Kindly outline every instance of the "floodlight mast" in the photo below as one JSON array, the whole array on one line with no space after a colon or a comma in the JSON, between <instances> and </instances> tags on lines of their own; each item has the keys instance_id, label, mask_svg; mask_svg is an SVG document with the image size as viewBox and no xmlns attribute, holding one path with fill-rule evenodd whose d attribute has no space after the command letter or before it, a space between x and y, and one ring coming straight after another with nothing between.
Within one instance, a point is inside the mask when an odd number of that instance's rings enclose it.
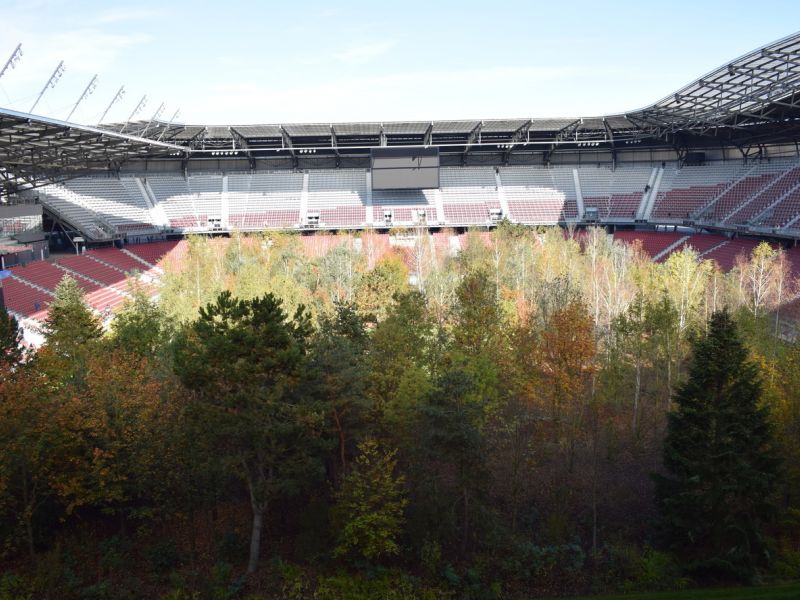
<instances>
[{"instance_id":1,"label":"floodlight mast","mask_svg":"<svg viewBox=\"0 0 800 600\"><path fill-rule=\"evenodd\" d=\"M22 43L19 43L5 64L0 72L0 78L4 75L8 68L15 68L16 64L20 61L22 54L21 47Z\"/></svg>"},{"instance_id":2,"label":"floodlight mast","mask_svg":"<svg viewBox=\"0 0 800 600\"><path fill-rule=\"evenodd\" d=\"M125 128L135 115L143 109L147 102L147 98L146 94L143 96L121 128L120 133L124 131Z\"/></svg>"},{"instance_id":3,"label":"floodlight mast","mask_svg":"<svg viewBox=\"0 0 800 600\"><path fill-rule=\"evenodd\" d=\"M165 107L164 101L162 102L157 109L153 115L150 119L145 127L139 135L140 137L144 137L144 135L149 128L153 121L159 118L163 112Z\"/></svg>"},{"instance_id":4,"label":"floodlight mast","mask_svg":"<svg viewBox=\"0 0 800 600\"><path fill-rule=\"evenodd\" d=\"M180 113L180 108L178 108L170 119L166 125L164 129L157 139L156 141L160 141L167 132L175 119L177 118Z\"/></svg>"},{"instance_id":5,"label":"floodlight mast","mask_svg":"<svg viewBox=\"0 0 800 600\"><path fill-rule=\"evenodd\" d=\"M124 85L119 88L119 89L102 115L98 121L98 125L102 123L103 120L107 114L114 104L124 96L125 92Z\"/></svg>"},{"instance_id":6,"label":"floodlight mast","mask_svg":"<svg viewBox=\"0 0 800 600\"><path fill-rule=\"evenodd\" d=\"M46 91L48 87L54 88L57 83L63 75L65 68L63 59L58 65L39 94L36 100L33 105L29 111L29 113L33 113L34 110L43 96Z\"/></svg>"},{"instance_id":7,"label":"floodlight mast","mask_svg":"<svg viewBox=\"0 0 800 600\"><path fill-rule=\"evenodd\" d=\"M96 83L98 76L95 74L77 101L68 115L65 120L68 122L81 102L90 95L92 94L96 87Z\"/></svg>"}]
</instances>

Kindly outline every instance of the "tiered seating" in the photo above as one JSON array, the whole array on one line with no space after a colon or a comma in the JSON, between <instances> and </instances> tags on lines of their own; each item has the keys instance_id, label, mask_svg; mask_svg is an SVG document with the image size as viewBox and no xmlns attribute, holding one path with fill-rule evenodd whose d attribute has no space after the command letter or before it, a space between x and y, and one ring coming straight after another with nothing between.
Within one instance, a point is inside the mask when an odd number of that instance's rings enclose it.
<instances>
[{"instance_id":1,"label":"tiered seating","mask_svg":"<svg viewBox=\"0 0 800 600\"><path fill-rule=\"evenodd\" d=\"M460 168L456 167L440 168L440 189L442 198L445 222L451 225L487 224L490 220L490 209L499 209L500 205L494 168L488 167Z\"/></svg>"},{"instance_id":2,"label":"tiered seating","mask_svg":"<svg viewBox=\"0 0 800 600\"><path fill-rule=\"evenodd\" d=\"M657 221L678 221L689 218L727 188L745 169L740 163L732 164L725 163L709 166L688 166L677 170L670 167L665 169L650 218Z\"/></svg>"},{"instance_id":3,"label":"tiered seating","mask_svg":"<svg viewBox=\"0 0 800 600\"><path fill-rule=\"evenodd\" d=\"M116 248L99 248L87 252L86 255L90 257L126 273L140 272L152 275L158 275L158 273L150 269L145 265Z\"/></svg>"},{"instance_id":4,"label":"tiered seating","mask_svg":"<svg viewBox=\"0 0 800 600\"><path fill-rule=\"evenodd\" d=\"M299 213L303 182L303 173L285 172L245 174L232 174L228 177L229 227L237 229L255 229L296 227L301 219Z\"/></svg>"},{"instance_id":5,"label":"tiered seating","mask_svg":"<svg viewBox=\"0 0 800 600\"><path fill-rule=\"evenodd\" d=\"M157 266L159 261L165 256L175 251L180 247L186 243L184 241L171 241L157 242L145 244L133 244L126 247L126 250L141 258L153 266Z\"/></svg>"},{"instance_id":6,"label":"tiered seating","mask_svg":"<svg viewBox=\"0 0 800 600\"><path fill-rule=\"evenodd\" d=\"M500 169L500 176L506 198L509 206L510 218L523 223L538 224L553 224L577 218L577 195L575 189L572 169L561 168L507 167Z\"/></svg>"},{"instance_id":7,"label":"tiered seating","mask_svg":"<svg viewBox=\"0 0 800 600\"><path fill-rule=\"evenodd\" d=\"M47 262L32 262L25 266L12 268L12 272L15 278L29 282L55 293L56 288L63 278L71 275L79 286L86 292L87 303L92 307L98 310L113 309L124 301L124 297L119 291L109 287L104 287L76 273L71 274Z\"/></svg>"},{"instance_id":8,"label":"tiered seating","mask_svg":"<svg viewBox=\"0 0 800 600\"><path fill-rule=\"evenodd\" d=\"M577 170L581 183L581 189L585 208L597 207L601 221L614 216L616 221L622 220L633 221L652 172L652 168L648 166L620 166L613 170L609 167L584 167Z\"/></svg>"},{"instance_id":9,"label":"tiered seating","mask_svg":"<svg viewBox=\"0 0 800 600\"><path fill-rule=\"evenodd\" d=\"M166 215L171 227L187 229L205 227L207 226L207 221L201 221L194 201L195 199L186 180L180 177L172 176L148 177L147 182L154 196Z\"/></svg>"},{"instance_id":10,"label":"tiered seating","mask_svg":"<svg viewBox=\"0 0 800 600\"><path fill-rule=\"evenodd\" d=\"M785 167L782 163L760 163L753 166L744 177L724 191L713 203L710 207L703 209L700 216L705 220L713 222L722 222L730 216L775 179Z\"/></svg>"},{"instance_id":11,"label":"tiered seating","mask_svg":"<svg viewBox=\"0 0 800 600\"><path fill-rule=\"evenodd\" d=\"M610 191L608 216L628 220L634 220L643 196L645 187L649 181L652 171L651 167L632 167L622 166L616 168L613 172Z\"/></svg>"},{"instance_id":12,"label":"tiered seating","mask_svg":"<svg viewBox=\"0 0 800 600\"><path fill-rule=\"evenodd\" d=\"M758 224L761 225L780 228L785 227L800 215L800 186L787 194L762 218Z\"/></svg>"},{"instance_id":13,"label":"tiered seating","mask_svg":"<svg viewBox=\"0 0 800 600\"><path fill-rule=\"evenodd\" d=\"M672 232L660 232L632 231L622 230L614 233L614 239L618 240L631 244L640 243L643 251L653 258L665 250L685 236L685 234Z\"/></svg>"},{"instance_id":14,"label":"tiered seating","mask_svg":"<svg viewBox=\"0 0 800 600\"><path fill-rule=\"evenodd\" d=\"M693 234L686 240L680 244L674 249L660 259L662 261L675 252L679 252L689 247L693 248L698 254L702 255L717 246L729 240L727 237L716 234Z\"/></svg>"},{"instance_id":15,"label":"tiered seating","mask_svg":"<svg viewBox=\"0 0 800 600\"><path fill-rule=\"evenodd\" d=\"M440 190L372 191L371 223L367 223L367 178L365 169L321 169L308 171L308 215L301 214L304 174L290 171L189 175L161 174L142 179L134 177L100 177L75 179L62 185L45 186L41 195L45 206L82 231L92 241L109 239L114 232L145 233L159 229L151 219L188 232L224 228L250 230L297 228L306 216L318 215L320 228L355 228L392 225L409 226L419 223L419 211L424 211L426 224L462 226L491 224L505 197L510 220L528 224L554 224L578 219L574 172L578 172L585 207L598 207L601 221L633 222L653 170L652 166L622 164L613 169L607 166L548 167L518 166L500 168L477 166L440 168ZM800 229L795 223L800 215L800 165L796 159L774 159L768 162L744 164L738 161L680 168L664 167L650 218L653 223L679 223L684 220L697 220L713 225ZM227 221L222 223L223 209L227 202ZM1 223L7 229L16 227L15 223ZM390 211L392 218L387 222L384 213ZM150 206L150 195L156 206Z\"/></svg>"},{"instance_id":16,"label":"tiered seating","mask_svg":"<svg viewBox=\"0 0 800 600\"><path fill-rule=\"evenodd\" d=\"M64 277L68 275L64 270L58 268L49 262L37 261L24 266L13 267L12 271L13 275L26 281L53 292ZM88 280L79 276L75 276L74 278L80 287L87 292L96 290L100 287Z\"/></svg>"},{"instance_id":17,"label":"tiered seating","mask_svg":"<svg viewBox=\"0 0 800 600\"><path fill-rule=\"evenodd\" d=\"M366 171L358 169L341 169L343 170L309 171L308 201L308 211L315 211L319 213L319 225L323 227L359 227L364 225L366 221Z\"/></svg>"},{"instance_id":18,"label":"tiered seating","mask_svg":"<svg viewBox=\"0 0 800 600\"><path fill-rule=\"evenodd\" d=\"M725 223L745 224L749 223L774 203L793 189L800 183L800 166L798 166L787 170L771 181L766 187L762 188L760 192L756 193L749 202L745 204L738 210L733 211L730 216L726 219Z\"/></svg>"},{"instance_id":19,"label":"tiered seating","mask_svg":"<svg viewBox=\"0 0 800 600\"><path fill-rule=\"evenodd\" d=\"M111 238L110 226L103 224L99 215L87 206L79 196L63 186L53 184L39 188L38 192L40 200L44 206L81 231L93 240L106 240Z\"/></svg>"},{"instance_id":20,"label":"tiered seating","mask_svg":"<svg viewBox=\"0 0 800 600\"><path fill-rule=\"evenodd\" d=\"M392 223L396 225L410 225L418 223L419 211L425 211L425 222L435 224L438 220L435 203L436 190L430 189L426 190L374 190L372 195L373 211L373 221L376 226L384 222L384 210L392 210Z\"/></svg>"},{"instance_id":21,"label":"tiered seating","mask_svg":"<svg viewBox=\"0 0 800 600\"><path fill-rule=\"evenodd\" d=\"M149 232L155 229L150 217L149 210L134 178L120 179L105 177L71 179L64 183L64 187L76 194L88 208L100 215L120 232Z\"/></svg>"},{"instance_id":22,"label":"tiered seating","mask_svg":"<svg viewBox=\"0 0 800 600\"><path fill-rule=\"evenodd\" d=\"M721 245L704 255L703 258L716 261L720 268L724 271L729 271L735 264L737 257L741 255L749 256L752 251L760 242L759 240L743 239L735 239L727 242Z\"/></svg>"},{"instance_id":23,"label":"tiered seating","mask_svg":"<svg viewBox=\"0 0 800 600\"><path fill-rule=\"evenodd\" d=\"M188 186L189 190L194 196L194 204L201 222L209 218L213 218L217 219L221 218L222 208L221 204L222 184L222 175L193 175L188 178Z\"/></svg>"},{"instance_id":24,"label":"tiered seating","mask_svg":"<svg viewBox=\"0 0 800 600\"><path fill-rule=\"evenodd\" d=\"M584 204L584 208L597 208L601 219L607 218L609 214L609 203L613 172L609 167L589 167L578 169L580 180L581 190Z\"/></svg>"},{"instance_id":25,"label":"tiered seating","mask_svg":"<svg viewBox=\"0 0 800 600\"><path fill-rule=\"evenodd\" d=\"M59 257L58 263L74 273L88 277L105 285L116 289L123 292L127 292L127 279L124 273L103 263L93 259L85 255L76 256Z\"/></svg>"},{"instance_id":26,"label":"tiered seating","mask_svg":"<svg viewBox=\"0 0 800 600\"><path fill-rule=\"evenodd\" d=\"M25 317L34 319L38 321L44 321L47 316L47 308L52 299L52 295L34 287L14 277L4 279L1 283L4 295L5 306L10 310Z\"/></svg>"}]
</instances>

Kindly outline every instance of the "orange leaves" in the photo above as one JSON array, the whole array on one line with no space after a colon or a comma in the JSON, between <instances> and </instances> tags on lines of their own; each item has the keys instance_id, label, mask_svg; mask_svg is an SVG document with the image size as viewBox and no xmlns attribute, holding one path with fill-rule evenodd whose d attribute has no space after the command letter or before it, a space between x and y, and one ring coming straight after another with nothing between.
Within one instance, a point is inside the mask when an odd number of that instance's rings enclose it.
<instances>
[{"instance_id":1,"label":"orange leaves","mask_svg":"<svg viewBox=\"0 0 800 600\"><path fill-rule=\"evenodd\" d=\"M559 418L565 405L569 403L581 404L589 379L598 369L595 359L597 349L591 319L583 306L577 303L571 303L552 314L547 327L543 333L539 353L540 365L543 373L544 393L550 397L554 420Z\"/></svg>"}]
</instances>

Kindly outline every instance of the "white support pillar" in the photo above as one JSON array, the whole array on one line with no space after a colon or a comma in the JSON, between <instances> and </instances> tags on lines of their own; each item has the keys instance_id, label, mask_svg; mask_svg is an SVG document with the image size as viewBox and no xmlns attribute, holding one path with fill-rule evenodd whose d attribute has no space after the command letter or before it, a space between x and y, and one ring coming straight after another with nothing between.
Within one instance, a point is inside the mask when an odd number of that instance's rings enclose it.
<instances>
[{"instance_id":1,"label":"white support pillar","mask_svg":"<svg viewBox=\"0 0 800 600\"><path fill-rule=\"evenodd\" d=\"M443 206L443 199L441 191L442 189L438 188L434 190L435 205L437 216L437 221L441 224L445 224L445 214Z\"/></svg>"},{"instance_id":2,"label":"white support pillar","mask_svg":"<svg viewBox=\"0 0 800 600\"><path fill-rule=\"evenodd\" d=\"M508 203L504 188L503 186L499 169L495 169L495 180L498 194L498 198L504 218L510 219L510 212Z\"/></svg>"},{"instance_id":3,"label":"white support pillar","mask_svg":"<svg viewBox=\"0 0 800 600\"><path fill-rule=\"evenodd\" d=\"M573 169L572 171L574 184L576 193L577 213L578 219L583 221L584 217L584 204L580 182L580 179L578 169Z\"/></svg>"},{"instance_id":4,"label":"white support pillar","mask_svg":"<svg viewBox=\"0 0 800 600\"><path fill-rule=\"evenodd\" d=\"M303 175L303 182L300 200L300 204L299 217L301 226L305 226L307 223L307 214L309 194L309 172L305 171Z\"/></svg>"},{"instance_id":5,"label":"white support pillar","mask_svg":"<svg viewBox=\"0 0 800 600\"><path fill-rule=\"evenodd\" d=\"M222 181L221 206L221 226L224 230L228 230L229 214L228 182L228 176L223 174Z\"/></svg>"},{"instance_id":6,"label":"white support pillar","mask_svg":"<svg viewBox=\"0 0 800 600\"><path fill-rule=\"evenodd\" d=\"M368 169L365 173L366 181L366 196L365 219L367 227L372 227L374 224L373 203L372 196L372 188L371 173Z\"/></svg>"}]
</instances>

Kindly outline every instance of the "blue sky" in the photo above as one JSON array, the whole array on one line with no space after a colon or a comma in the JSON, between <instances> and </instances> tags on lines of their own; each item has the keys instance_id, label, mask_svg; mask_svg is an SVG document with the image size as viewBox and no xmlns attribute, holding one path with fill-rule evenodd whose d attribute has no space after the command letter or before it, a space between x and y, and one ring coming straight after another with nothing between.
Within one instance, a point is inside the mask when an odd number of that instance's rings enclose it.
<instances>
[{"instance_id":1,"label":"blue sky","mask_svg":"<svg viewBox=\"0 0 800 600\"><path fill-rule=\"evenodd\" d=\"M46 93L36 113L64 119L94 73L99 75L96 92L76 111L73 121L94 124L122 84L127 92L106 119L124 121L145 93L149 101L139 117L150 118L162 101L166 120L180 107L179 122L223 124L587 116L630 110L649 104L741 54L800 29L800 1L745 2L706 0L659 2L525 2L343 1L243 2L236 0L181 2L94 2L27 0L0 0L0 67L21 41L24 54L19 64L0 79L0 106L26 111L61 58L67 69L57 86Z\"/></svg>"}]
</instances>

